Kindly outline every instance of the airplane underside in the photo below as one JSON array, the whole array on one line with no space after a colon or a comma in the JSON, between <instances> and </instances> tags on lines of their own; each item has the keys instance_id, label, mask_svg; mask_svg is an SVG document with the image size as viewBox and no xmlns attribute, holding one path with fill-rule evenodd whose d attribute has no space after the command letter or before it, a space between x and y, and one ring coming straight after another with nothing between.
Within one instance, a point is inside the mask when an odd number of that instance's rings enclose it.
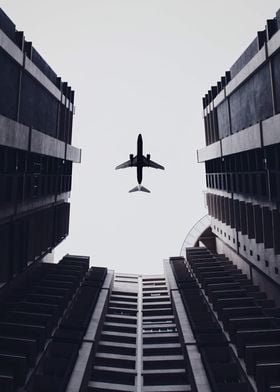
<instances>
[{"instance_id":1,"label":"airplane underside","mask_svg":"<svg viewBox=\"0 0 280 392\"><path fill-rule=\"evenodd\" d=\"M155 162L150 159L151 155L147 154L146 158L143 154L143 143L141 134L138 135L137 144L137 155L135 156L132 154L129 155L129 161L127 161L117 166L116 169L120 169L132 167L136 167L137 169L137 177L138 185L129 191L130 192L135 192L140 191L150 193L148 189L141 185L142 180L143 176L143 167L152 167L152 168L164 170L164 167Z\"/></svg>"}]
</instances>

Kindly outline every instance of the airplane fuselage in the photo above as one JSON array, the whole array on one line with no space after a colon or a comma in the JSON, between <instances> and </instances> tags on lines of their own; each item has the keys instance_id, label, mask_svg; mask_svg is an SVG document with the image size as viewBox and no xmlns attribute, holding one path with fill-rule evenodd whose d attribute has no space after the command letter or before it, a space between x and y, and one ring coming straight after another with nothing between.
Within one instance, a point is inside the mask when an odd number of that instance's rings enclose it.
<instances>
[{"instance_id":1,"label":"airplane fuselage","mask_svg":"<svg viewBox=\"0 0 280 392\"><path fill-rule=\"evenodd\" d=\"M139 185L141 184L143 176L143 140L141 134L139 134L137 140L137 180Z\"/></svg>"},{"instance_id":2,"label":"airplane fuselage","mask_svg":"<svg viewBox=\"0 0 280 392\"><path fill-rule=\"evenodd\" d=\"M164 167L155 162L154 162L150 159L151 155L147 154L146 158L143 154L143 141L142 136L143 135L139 134L137 140L137 152L135 156L132 155L134 154L129 154L129 160L117 166L116 169L122 169L132 167L136 167L138 185L129 191L130 192L136 192L138 191L150 193L150 190L149 190L142 185L143 173L143 168L146 167L152 167L152 168L164 170Z\"/></svg>"}]
</instances>

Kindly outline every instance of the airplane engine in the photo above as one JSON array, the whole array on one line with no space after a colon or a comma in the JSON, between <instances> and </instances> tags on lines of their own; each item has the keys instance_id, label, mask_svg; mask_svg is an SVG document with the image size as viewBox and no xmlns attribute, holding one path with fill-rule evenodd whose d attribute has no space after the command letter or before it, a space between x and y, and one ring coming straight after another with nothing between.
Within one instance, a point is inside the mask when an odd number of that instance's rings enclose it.
<instances>
[{"instance_id":1,"label":"airplane engine","mask_svg":"<svg viewBox=\"0 0 280 392\"><path fill-rule=\"evenodd\" d=\"M132 166L133 160L133 154L130 154L129 157L131 164Z\"/></svg>"},{"instance_id":2,"label":"airplane engine","mask_svg":"<svg viewBox=\"0 0 280 392\"><path fill-rule=\"evenodd\" d=\"M147 154L147 159L150 160L151 156L150 154Z\"/></svg>"}]
</instances>

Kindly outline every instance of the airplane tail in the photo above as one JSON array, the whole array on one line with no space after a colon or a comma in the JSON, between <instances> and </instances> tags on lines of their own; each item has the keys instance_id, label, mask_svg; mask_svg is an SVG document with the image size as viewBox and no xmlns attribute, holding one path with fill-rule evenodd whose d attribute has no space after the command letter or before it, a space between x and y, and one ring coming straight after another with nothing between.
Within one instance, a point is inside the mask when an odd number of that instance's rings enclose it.
<instances>
[{"instance_id":1,"label":"airplane tail","mask_svg":"<svg viewBox=\"0 0 280 392\"><path fill-rule=\"evenodd\" d=\"M150 193L150 190L149 190L143 186L141 185L139 185L135 187L129 191L130 193L133 192L141 191L143 192Z\"/></svg>"}]
</instances>

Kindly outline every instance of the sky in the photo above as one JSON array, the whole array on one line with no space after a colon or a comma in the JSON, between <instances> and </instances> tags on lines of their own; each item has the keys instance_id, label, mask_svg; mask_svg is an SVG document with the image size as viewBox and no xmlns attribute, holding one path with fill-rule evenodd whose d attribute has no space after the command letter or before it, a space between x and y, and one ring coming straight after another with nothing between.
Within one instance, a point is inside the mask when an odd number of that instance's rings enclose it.
<instances>
[{"instance_id":1,"label":"sky","mask_svg":"<svg viewBox=\"0 0 280 392\"><path fill-rule=\"evenodd\" d=\"M91 256L91 265L106 266L119 272L153 274L162 272L162 259L179 255L182 243L191 227L206 213L204 197L205 188L204 165L197 163L196 150L205 145L201 100L211 85L215 84L241 54L255 37L258 30L263 30L267 18L273 18L279 7L279 0L237 0L233 3L225 0L79 0L50 0L46 1L30 0L1 0L0 5L17 26L60 77L75 89L75 103L76 109L73 132L73 145L82 148L82 164L74 166L71 202L70 235L55 251L55 260L59 260L66 253ZM127 193L137 184L135 168L115 171L115 166L127 160L130 153L136 154L137 134L142 132L145 154L150 153L151 159L165 166L166 170L144 169L143 185L152 191L149 195L141 192Z\"/></svg>"}]
</instances>

